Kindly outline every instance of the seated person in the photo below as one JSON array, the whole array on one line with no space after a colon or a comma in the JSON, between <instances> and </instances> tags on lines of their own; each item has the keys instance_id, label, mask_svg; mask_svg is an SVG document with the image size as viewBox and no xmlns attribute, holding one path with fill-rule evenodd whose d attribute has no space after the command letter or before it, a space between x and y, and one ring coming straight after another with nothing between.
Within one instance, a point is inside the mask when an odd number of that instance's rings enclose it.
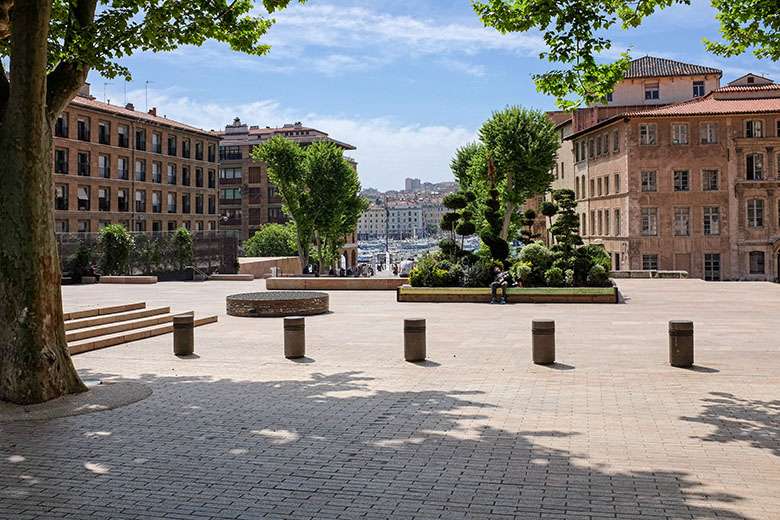
<instances>
[{"instance_id":1,"label":"seated person","mask_svg":"<svg viewBox=\"0 0 780 520\"><path fill-rule=\"evenodd\" d=\"M500 304L506 304L506 295L509 276L507 272L501 270L498 266L493 266L493 272L494 278L490 285L492 292L492 298L490 303L492 304L496 303L497 291L498 287L501 287L502 293Z\"/></svg>"},{"instance_id":2,"label":"seated person","mask_svg":"<svg viewBox=\"0 0 780 520\"><path fill-rule=\"evenodd\" d=\"M88 271L88 276L94 277L96 283L100 281L100 275L97 270L97 266L95 264L91 264Z\"/></svg>"}]
</instances>

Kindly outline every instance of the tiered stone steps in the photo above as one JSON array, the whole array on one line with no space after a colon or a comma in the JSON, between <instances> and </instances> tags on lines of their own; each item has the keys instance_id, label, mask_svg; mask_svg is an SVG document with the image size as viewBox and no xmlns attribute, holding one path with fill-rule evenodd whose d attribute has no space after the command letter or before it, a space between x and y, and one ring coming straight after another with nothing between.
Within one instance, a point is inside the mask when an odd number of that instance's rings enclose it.
<instances>
[{"instance_id":1,"label":"tiered stone steps","mask_svg":"<svg viewBox=\"0 0 780 520\"><path fill-rule=\"evenodd\" d=\"M109 307L88 309L65 314L65 328L70 354L76 354L139 340L172 332L173 328L172 324L174 313L170 313L170 307L147 309L144 302ZM217 322L218 316L209 316L193 320L196 326ZM194 314L192 310L185 313L178 312L174 314Z\"/></svg>"}]
</instances>

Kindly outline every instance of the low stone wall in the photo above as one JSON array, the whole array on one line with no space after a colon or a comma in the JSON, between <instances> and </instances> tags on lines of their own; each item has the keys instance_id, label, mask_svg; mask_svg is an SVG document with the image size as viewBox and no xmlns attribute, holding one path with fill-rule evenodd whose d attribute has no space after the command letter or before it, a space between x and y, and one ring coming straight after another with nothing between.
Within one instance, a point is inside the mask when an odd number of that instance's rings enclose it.
<instances>
[{"instance_id":1,"label":"low stone wall","mask_svg":"<svg viewBox=\"0 0 780 520\"><path fill-rule=\"evenodd\" d=\"M688 278L688 271L670 271L648 270L619 270L617 271L610 271L610 277L614 279L622 279L626 278L633 279L648 279L652 278L669 279L684 279Z\"/></svg>"},{"instance_id":2,"label":"low stone wall","mask_svg":"<svg viewBox=\"0 0 780 520\"><path fill-rule=\"evenodd\" d=\"M596 287L568 288L511 288L507 290L507 303L618 303L618 295L617 286L600 288ZM445 288L413 287L405 285L397 288L397 302L436 302L440 303L457 302L488 303L491 299L491 288Z\"/></svg>"},{"instance_id":3,"label":"low stone wall","mask_svg":"<svg viewBox=\"0 0 780 520\"><path fill-rule=\"evenodd\" d=\"M408 282L408 278L370 277L365 278L361 277L284 277L282 278L270 278L266 280L266 288L270 290L394 290Z\"/></svg>"},{"instance_id":4,"label":"low stone wall","mask_svg":"<svg viewBox=\"0 0 780 520\"><path fill-rule=\"evenodd\" d=\"M101 276L100 283L115 284L154 284L158 282L157 276Z\"/></svg>"},{"instance_id":5,"label":"low stone wall","mask_svg":"<svg viewBox=\"0 0 780 520\"><path fill-rule=\"evenodd\" d=\"M271 268L276 267L279 271L279 275L288 274L292 274L299 275L302 271L301 260L297 257L241 257L238 259L239 263L239 274L253 274L255 279L271 277Z\"/></svg>"},{"instance_id":6,"label":"low stone wall","mask_svg":"<svg viewBox=\"0 0 780 520\"><path fill-rule=\"evenodd\" d=\"M251 281L255 279L255 276L250 273L248 274L215 274L209 275L208 280L224 281Z\"/></svg>"},{"instance_id":7,"label":"low stone wall","mask_svg":"<svg viewBox=\"0 0 780 520\"><path fill-rule=\"evenodd\" d=\"M231 316L248 317L269 317L300 316L322 314L329 311L329 296L325 293L296 291L276 291L272 292L245 293L226 296L226 313Z\"/></svg>"}]
</instances>

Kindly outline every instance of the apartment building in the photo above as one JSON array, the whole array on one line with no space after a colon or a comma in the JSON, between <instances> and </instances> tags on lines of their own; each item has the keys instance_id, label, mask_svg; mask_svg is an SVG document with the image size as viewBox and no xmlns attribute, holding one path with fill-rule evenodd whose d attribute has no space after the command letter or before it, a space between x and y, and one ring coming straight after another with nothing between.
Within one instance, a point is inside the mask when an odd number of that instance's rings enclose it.
<instances>
[{"instance_id":1,"label":"apartment building","mask_svg":"<svg viewBox=\"0 0 780 520\"><path fill-rule=\"evenodd\" d=\"M372 204L360 217L358 223L358 240L368 240L380 238L385 238L387 231L387 208L384 206L380 206Z\"/></svg>"},{"instance_id":2,"label":"apartment building","mask_svg":"<svg viewBox=\"0 0 780 520\"><path fill-rule=\"evenodd\" d=\"M588 211L581 215L581 230L589 242L602 244L612 256L615 269L640 269L685 270L693 277L709 280L777 280L780 269L780 112L780 86L765 78L751 74L690 100L644 111L626 111L570 136L578 173L575 182L578 195L588 201Z\"/></svg>"},{"instance_id":3,"label":"apartment building","mask_svg":"<svg viewBox=\"0 0 780 520\"><path fill-rule=\"evenodd\" d=\"M420 237L424 237L424 215L422 206L400 205L396 206L389 206L388 219L388 233L390 238L398 239Z\"/></svg>"},{"instance_id":4,"label":"apartment building","mask_svg":"<svg viewBox=\"0 0 780 520\"><path fill-rule=\"evenodd\" d=\"M154 108L147 113L135 110L132 104L121 107L97 101L89 93L89 84L85 84L80 93L68 106L56 121L53 140L53 160L56 228L58 232L95 232L109 224L119 223L131 230L159 232L184 227L196 231L217 230L219 219L217 167L216 151L219 141L213 134L157 115Z\"/></svg>"},{"instance_id":5,"label":"apartment building","mask_svg":"<svg viewBox=\"0 0 780 520\"><path fill-rule=\"evenodd\" d=\"M231 124L227 124L224 131L215 132L219 140L219 178L220 188L221 230L237 230L242 240L249 238L262 226L269 223L285 223L289 219L283 212L282 199L275 185L269 180L265 163L253 160L251 156L252 149L276 136L282 136L295 142L303 147L319 141L329 141L344 150L355 150L356 146L333 139L326 133L316 129L304 126L299 122L278 127L247 126L237 116ZM349 266L355 265L357 261L357 229L346 238L346 244L342 251ZM357 169L357 164L353 159L346 157Z\"/></svg>"}]
</instances>

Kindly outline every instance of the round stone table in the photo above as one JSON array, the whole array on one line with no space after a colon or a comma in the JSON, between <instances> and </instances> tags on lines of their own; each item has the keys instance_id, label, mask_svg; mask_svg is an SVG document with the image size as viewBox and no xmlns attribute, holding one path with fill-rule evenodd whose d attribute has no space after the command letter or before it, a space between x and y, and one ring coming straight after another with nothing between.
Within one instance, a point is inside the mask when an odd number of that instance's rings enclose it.
<instances>
[{"instance_id":1,"label":"round stone table","mask_svg":"<svg viewBox=\"0 0 780 520\"><path fill-rule=\"evenodd\" d=\"M244 317L273 317L300 316L322 314L329 311L329 295L325 293L306 291L270 291L266 292L245 293L226 296L226 311L228 315Z\"/></svg>"}]
</instances>

